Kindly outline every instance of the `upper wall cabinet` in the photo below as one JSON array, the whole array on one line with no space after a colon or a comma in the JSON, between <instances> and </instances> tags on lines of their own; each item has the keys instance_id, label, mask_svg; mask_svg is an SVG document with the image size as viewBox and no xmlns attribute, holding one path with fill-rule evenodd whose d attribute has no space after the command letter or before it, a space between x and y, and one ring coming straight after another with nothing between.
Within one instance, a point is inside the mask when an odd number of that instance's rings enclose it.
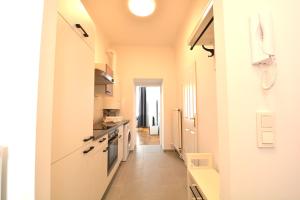
<instances>
[{"instance_id":1,"label":"upper wall cabinet","mask_svg":"<svg viewBox=\"0 0 300 200\"><path fill-rule=\"evenodd\" d=\"M92 20L80 0L58 0L58 12L69 24L87 44L94 52L95 49L95 41L96 29L94 24Z\"/></svg>"}]
</instances>

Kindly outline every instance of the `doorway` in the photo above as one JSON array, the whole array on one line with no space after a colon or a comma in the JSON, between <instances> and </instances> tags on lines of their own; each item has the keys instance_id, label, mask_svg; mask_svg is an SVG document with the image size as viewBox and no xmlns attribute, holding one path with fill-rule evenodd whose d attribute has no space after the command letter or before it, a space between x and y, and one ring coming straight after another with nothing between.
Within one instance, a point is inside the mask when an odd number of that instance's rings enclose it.
<instances>
[{"instance_id":1,"label":"doorway","mask_svg":"<svg viewBox=\"0 0 300 200\"><path fill-rule=\"evenodd\" d=\"M136 145L160 145L161 130L161 86L159 85L139 84L135 86L135 106L136 128Z\"/></svg>"}]
</instances>

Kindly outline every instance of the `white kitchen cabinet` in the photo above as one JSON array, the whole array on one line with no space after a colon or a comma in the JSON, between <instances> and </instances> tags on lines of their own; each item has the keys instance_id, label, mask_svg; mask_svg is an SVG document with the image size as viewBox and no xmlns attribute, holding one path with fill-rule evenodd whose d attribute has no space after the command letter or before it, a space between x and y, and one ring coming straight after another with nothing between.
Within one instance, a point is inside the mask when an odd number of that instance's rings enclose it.
<instances>
[{"instance_id":1,"label":"white kitchen cabinet","mask_svg":"<svg viewBox=\"0 0 300 200\"><path fill-rule=\"evenodd\" d=\"M80 0L58 0L58 6L57 8L60 15L62 15L72 29L77 32L79 36L83 39L90 48L94 50L95 49L95 45L96 29L94 24L92 20ZM80 24L81 26L85 31L88 35L88 37L85 37L83 33L85 33L81 29L76 27L76 24Z\"/></svg>"},{"instance_id":2,"label":"white kitchen cabinet","mask_svg":"<svg viewBox=\"0 0 300 200\"><path fill-rule=\"evenodd\" d=\"M107 170L107 151L106 151L108 143L107 142L107 135L99 139L94 141L88 144L81 148L64 158L52 164L51 196L51 200L67 200L65 199L80 200L86 199L89 200L100 200L104 193L108 185ZM84 151L90 151L85 153Z\"/></svg>"},{"instance_id":3,"label":"white kitchen cabinet","mask_svg":"<svg viewBox=\"0 0 300 200\"><path fill-rule=\"evenodd\" d=\"M118 126L119 133L118 134L119 139L118 142L118 164L117 164L118 166L123 159L123 149L124 141L123 143L124 137L123 139L124 135L123 126L122 124L119 128Z\"/></svg>"},{"instance_id":4,"label":"white kitchen cabinet","mask_svg":"<svg viewBox=\"0 0 300 200\"><path fill-rule=\"evenodd\" d=\"M99 146L98 150L94 152L90 161L89 168L91 172L91 182L92 180L91 189L92 191L90 192L91 196L90 200L100 200L104 193L109 183L108 182L107 171L107 167L108 151L107 153L108 145L108 140L107 135L97 140L97 142Z\"/></svg>"},{"instance_id":5,"label":"white kitchen cabinet","mask_svg":"<svg viewBox=\"0 0 300 200\"><path fill-rule=\"evenodd\" d=\"M93 157L94 152L98 151L98 149L94 142L80 148L76 151L64 158L52 164L51 169L51 200L65 200L69 199L76 200L91 199L91 188L92 184L91 179L91 171L89 166ZM85 154L82 152L89 150L94 147L91 151Z\"/></svg>"},{"instance_id":6,"label":"white kitchen cabinet","mask_svg":"<svg viewBox=\"0 0 300 200\"><path fill-rule=\"evenodd\" d=\"M73 30L60 15L58 15L56 45L55 71L54 84L54 97L53 120L52 149L52 162L56 161L68 155L85 144L84 139L90 138L93 134L93 113L94 91L94 66L93 62L94 58L94 53Z\"/></svg>"}]
</instances>

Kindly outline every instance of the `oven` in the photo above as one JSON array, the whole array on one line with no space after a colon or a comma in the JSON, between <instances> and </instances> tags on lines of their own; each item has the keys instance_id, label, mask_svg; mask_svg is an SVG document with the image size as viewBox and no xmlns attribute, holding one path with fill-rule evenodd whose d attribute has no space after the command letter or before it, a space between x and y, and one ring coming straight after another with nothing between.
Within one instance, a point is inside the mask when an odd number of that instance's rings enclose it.
<instances>
[{"instance_id":1,"label":"oven","mask_svg":"<svg viewBox=\"0 0 300 200\"><path fill-rule=\"evenodd\" d=\"M108 133L108 157L107 172L108 176L109 174L113 168L117 161L118 157L118 134L119 130L118 129L114 129Z\"/></svg>"}]
</instances>

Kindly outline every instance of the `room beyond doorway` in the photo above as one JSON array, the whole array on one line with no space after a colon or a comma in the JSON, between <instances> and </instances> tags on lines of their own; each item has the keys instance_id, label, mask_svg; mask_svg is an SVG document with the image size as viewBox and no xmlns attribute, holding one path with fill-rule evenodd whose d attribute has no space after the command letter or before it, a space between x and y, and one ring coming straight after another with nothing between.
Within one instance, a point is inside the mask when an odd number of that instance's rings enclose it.
<instances>
[{"instance_id":1,"label":"room beyond doorway","mask_svg":"<svg viewBox=\"0 0 300 200\"><path fill-rule=\"evenodd\" d=\"M161 87L156 85L155 86L147 85L148 86L142 85L137 85L135 89L136 90L135 95L135 100L136 104L135 107L136 113L135 111L136 119L136 145L160 145L161 123Z\"/></svg>"}]
</instances>

